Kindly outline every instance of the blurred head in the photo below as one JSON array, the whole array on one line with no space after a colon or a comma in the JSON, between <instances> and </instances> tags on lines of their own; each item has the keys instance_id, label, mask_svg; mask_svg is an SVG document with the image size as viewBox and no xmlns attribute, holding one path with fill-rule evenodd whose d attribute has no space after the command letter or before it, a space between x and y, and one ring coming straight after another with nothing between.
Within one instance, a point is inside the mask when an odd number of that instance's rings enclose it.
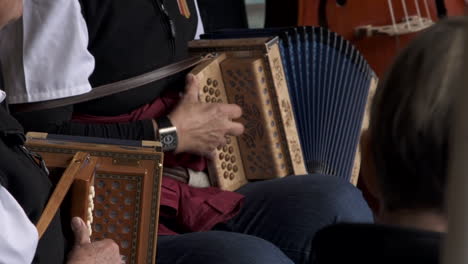
<instances>
[{"instance_id":1,"label":"blurred head","mask_svg":"<svg viewBox=\"0 0 468 264\"><path fill-rule=\"evenodd\" d=\"M23 8L23 0L0 0L0 29L8 23L21 17Z\"/></svg>"},{"instance_id":2,"label":"blurred head","mask_svg":"<svg viewBox=\"0 0 468 264\"><path fill-rule=\"evenodd\" d=\"M363 175L381 202L382 209L388 212L402 210L430 210L445 214L445 192L448 174L448 144L450 132L450 122L453 103L459 89L465 88L468 84L463 82L468 73L463 62L468 50L468 17L445 19L419 35L399 56L377 89L372 106L369 130L363 137L362 144L364 158L367 162Z\"/></svg>"}]
</instances>

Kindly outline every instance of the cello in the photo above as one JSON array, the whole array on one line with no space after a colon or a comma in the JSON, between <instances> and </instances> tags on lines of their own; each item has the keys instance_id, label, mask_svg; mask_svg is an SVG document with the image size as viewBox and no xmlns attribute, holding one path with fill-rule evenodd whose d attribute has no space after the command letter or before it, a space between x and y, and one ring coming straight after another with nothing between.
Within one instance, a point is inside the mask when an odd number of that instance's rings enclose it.
<instances>
[{"instance_id":1,"label":"cello","mask_svg":"<svg viewBox=\"0 0 468 264\"><path fill-rule=\"evenodd\" d=\"M320 25L338 33L355 45L361 52L380 78L392 62L397 53L419 32L430 26L441 17L463 14L465 4L463 0L337 0L299 0L298 7L298 25Z\"/></svg>"}]
</instances>

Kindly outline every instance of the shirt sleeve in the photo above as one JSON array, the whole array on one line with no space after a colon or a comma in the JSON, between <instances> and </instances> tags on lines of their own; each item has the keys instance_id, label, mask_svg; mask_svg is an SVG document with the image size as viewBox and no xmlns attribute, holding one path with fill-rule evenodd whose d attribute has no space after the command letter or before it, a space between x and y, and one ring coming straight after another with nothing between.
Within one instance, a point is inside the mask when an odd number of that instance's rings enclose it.
<instances>
[{"instance_id":1,"label":"shirt sleeve","mask_svg":"<svg viewBox=\"0 0 468 264\"><path fill-rule=\"evenodd\" d=\"M88 50L88 33L85 21L81 14L81 7L78 0L42 0L40 1L23 1L23 14L21 18L11 23L0 31L0 59L4 67L5 86L7 89L9 104L37 102L69 97L86 93L92 90L88 80L94 69L95 63L94 58Z\"/></svg>"},{"instance_id":2,"label":"shirt sleeve","mask_svg":"<svg viewBox=\"0 0 468 264\"><path fill-rule=\"evenodd\" d=\"M22 208L10 193L2 186L0 186L0 225L3 229L0 233L0 263L17 264L31 263L34 257L38 241L38 231L28 218Z\"/></svg>"},{"instance_id":3,"label":"shirt sleeve","mask_svg":"<svg viewBox=\"0 0 468 264\"><path fill-rule=\"evenodd\" d=\"M73 122L63 122L52 124L46 127L45 132L56 134L97 137L104 138L109 138L133 140L155 140L153 125L151 120L141 120L143 121L138 121L126 123L100 124L93 124Z\"/></svg>"},{"instance_id":4,"label":"shirt sleeve","mask_svg":"<svg viewBox=\"0 0 468 264\"><path fill-rule=\"evenodd\" d=\"M98 124L77 122L71 121L73 110L73 106L66 106L66 107L22 113L13 113L14 116L24 128L26 132L32 131L37 132L44 132L54 134L58 134L80 136L84 136L121 139L134 140L154 140L155 138L153 124L151 120L136 121L125 123Z\"/></svg>"},{"instance_id":5,"label":"shirt sleeve","mask_svg":"<svg viewBox=\"0 0 468 264\"><path fill-rule=\"evenodd\" d=\"M204 30L203 20L202 19L200 14L197 0L194 0L196 10L198 19L197 24L197 28L195 36L194 40L195 39L200 39L200 36L205 33Z\"/></svg>"}]
</instances>

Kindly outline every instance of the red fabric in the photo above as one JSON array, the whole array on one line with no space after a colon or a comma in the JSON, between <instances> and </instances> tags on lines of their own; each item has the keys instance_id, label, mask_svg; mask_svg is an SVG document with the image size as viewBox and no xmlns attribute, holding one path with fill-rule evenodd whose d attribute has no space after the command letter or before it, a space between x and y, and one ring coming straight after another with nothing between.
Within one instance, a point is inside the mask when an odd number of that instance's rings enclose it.
<instances>
[{"instance_id":1,"label":"red fabric","mask_svg":"<svg viewBox=\"0 0 468 264\"><path fill-rule=\"evenodd\" d=\"M212 187L206 188L194 188L168 177L163 177L162 188L162 194L160 212L160 216L166 221L170 221L178 232L195 232L211 230L216 224L224 222L235 216L239 212L244 197L238 193L222 191L220 189ZM178 233L162 223L160 223L158 233L160 235L170 235Z\"/></svg>"},{"instance_id":2,"label":"red fabric","mask_svg":"<svg viewBox=\"0 0 468 264\"><path fill-rule=\"evenodd\" d=\"M191 187L186 184L167 177L163 177L161 194L160 209L161 220L170 221L171 229L160 220L158 234L161 235L172 235L178 232L188 232L207 231L213 228L216 224L227 221L233 217L239 212L244 197L238 193L223 191L217 188L212 187L208 188L195 188ZM179 99L178 94L172 93L160 97L151 104L146 105L127 114L111 117L103 117L87 115L74 114L73 121L89 123L119 123L156 118L168 114L177 103ZM205 169L206 165L205 159L196 155L184 154L175 155L171 153L165 153L164 158L164 167L173 167L180 166L190 168L196 171L201 171Z\"/></svg>"}]
</instances>

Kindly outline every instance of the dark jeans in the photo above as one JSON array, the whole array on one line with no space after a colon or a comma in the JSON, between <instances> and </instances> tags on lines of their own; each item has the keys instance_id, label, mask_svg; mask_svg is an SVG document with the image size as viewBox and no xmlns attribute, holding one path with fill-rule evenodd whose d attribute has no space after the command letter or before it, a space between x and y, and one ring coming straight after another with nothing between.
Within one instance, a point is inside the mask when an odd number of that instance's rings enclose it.
<instances>
[{"instance_id":1,"label":"dark jeans","mask_svg":"<svg viewBox=\"0 0 468 264\"><path fill-rule=\"evenodd\" d=\"M246 264L313 263L313 251L311 243L315 233L322 228L328 225L339 222L373 222L372 214L360 191L350 184L336 177L320 175L308 175L304 176L292 176L281 179L251 183L241 188L238 192L246 196L245 202L241 211L238 216L226 223L218 226L213 231L193 233L171 236L159 236L158 241L158 249L157 264L164 264Z\"/></svg>"}]
</instances>

